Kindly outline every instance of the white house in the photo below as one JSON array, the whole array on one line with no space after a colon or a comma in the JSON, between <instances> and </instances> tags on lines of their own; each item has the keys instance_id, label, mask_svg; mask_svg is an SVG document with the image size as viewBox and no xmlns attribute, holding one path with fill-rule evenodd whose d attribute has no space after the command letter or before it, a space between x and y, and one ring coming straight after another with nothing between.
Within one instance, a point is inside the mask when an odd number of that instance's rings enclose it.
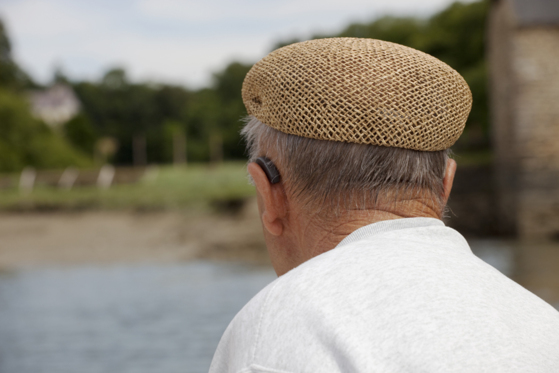
<instances>
[{"instance_id":1,"label":"white house","mask_svg":"<svg viewBox=\"0 0 559 373\"><path fill-rule=\"evenodd\" d=\"M42 91L32 91L30 94L30 100L33 115L46 123L52 127L58 127L71 119L80 111L80 103L71 87L64 84L56 84Z\"/></svg>"}]
</instances>

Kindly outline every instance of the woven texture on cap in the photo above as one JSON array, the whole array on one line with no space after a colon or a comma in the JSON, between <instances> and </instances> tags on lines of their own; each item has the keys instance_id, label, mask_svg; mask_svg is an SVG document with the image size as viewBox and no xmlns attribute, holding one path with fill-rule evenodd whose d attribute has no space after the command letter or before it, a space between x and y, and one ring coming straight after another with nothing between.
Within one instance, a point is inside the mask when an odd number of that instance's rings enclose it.
<instances>
[{"instance_id":1,"label":"woven texture on cap","mask_svg":"<svg viewBox=\"0 0 559 373\"><path fill-rule=\"evenodd\" d=\"M446 64L427 54L405 46L373 39L347 38L328 38L297 43L275 50L254 65L245 78L242 90L242 96L249 115L253 115L263 123L282 132L309 138L404 148L425 151L433 151L446 149L453 145L462 132L471 108L472 98L468 85L458 73Z\"/></svg>"}]
</instances>

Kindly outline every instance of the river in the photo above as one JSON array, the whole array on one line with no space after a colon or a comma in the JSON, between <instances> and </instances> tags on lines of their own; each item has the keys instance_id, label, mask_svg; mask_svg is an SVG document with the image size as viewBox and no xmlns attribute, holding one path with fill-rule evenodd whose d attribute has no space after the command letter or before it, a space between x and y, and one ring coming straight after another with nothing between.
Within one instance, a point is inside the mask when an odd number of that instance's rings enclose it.
<instances>
[{"instance_id":1,"label":"river","mask_svg":"<svg viewBox=\"0 0 559 373\"><path fill-rule=\"evenodd\" d=\"M276 277L273 270L268 267L206 261L194 261L178 264L100 265L96 266L34 267L0 272L0 373L99 373L104 372L135 373L196 373L207 372L219 338L232 318L252 296ZM531 289L552 303L555 307L559 307L559 294L556 270L554 279L550 280L544 267L551 257L540 259L545 263L534 267L534 259L517 263L521 256L517 245L493 240L485 241L471 241L475 253L508 276L517 277L533 285ZM558 253L556 246L548 252Z\"/></svg>"}]
</instances>

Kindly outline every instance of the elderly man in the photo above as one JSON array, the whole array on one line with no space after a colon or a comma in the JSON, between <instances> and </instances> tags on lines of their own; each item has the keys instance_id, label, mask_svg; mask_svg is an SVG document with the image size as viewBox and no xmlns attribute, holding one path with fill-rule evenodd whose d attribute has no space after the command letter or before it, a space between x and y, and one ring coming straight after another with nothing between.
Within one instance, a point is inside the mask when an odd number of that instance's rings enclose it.
<instances>
[{"instance_id":1,"label":"elderly man","mask_svg":"<svg viewBox=\"0 0 559 373\"><path fill-rule=\"evenodd\" d=\"M448 155L450 146L459 138L471 107L471 92L459 74L437 59L408 47L370 39L335 38L297 43L274 51L252 67L243 84L243 100L251 117L243 130L251 153L248 169L256 188L259 210L270 258L279 278L254 297L231 322L217 349L209 372L247 373L252 372L313 373L322 372L559 372L559 312L473 255L464 237L441 222L457 165Z\"/></svg>"}]
</instances>

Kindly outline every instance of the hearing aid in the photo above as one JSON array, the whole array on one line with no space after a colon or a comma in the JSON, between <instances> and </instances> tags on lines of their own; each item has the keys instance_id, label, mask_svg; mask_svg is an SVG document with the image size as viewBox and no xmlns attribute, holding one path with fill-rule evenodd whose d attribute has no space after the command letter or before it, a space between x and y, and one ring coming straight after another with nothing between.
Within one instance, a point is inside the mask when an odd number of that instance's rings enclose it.
<instances>
[{"instance_id":1,"label":"hearing aid","mask_svg":"<svg viewBox=\"0 0 559 373\"><path fill-rule=\"evenodd\" d=\"M277 183L281 181L281 175L272 161L266 157L258 157L255 161L262 169L266 175L269 181L272 185Z\"/></svg>"}]
</instances>

